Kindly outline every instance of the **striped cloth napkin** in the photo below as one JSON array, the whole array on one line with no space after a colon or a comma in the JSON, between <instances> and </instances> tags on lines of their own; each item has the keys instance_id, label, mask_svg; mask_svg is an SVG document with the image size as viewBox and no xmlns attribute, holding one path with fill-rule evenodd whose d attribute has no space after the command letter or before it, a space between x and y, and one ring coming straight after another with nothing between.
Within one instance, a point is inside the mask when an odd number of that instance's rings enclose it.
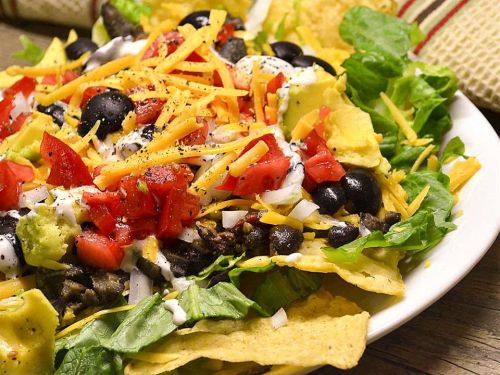
<instances>
[{"instance_id":1,"label":"striped cloth napkin","mask_svg":"<svg viewBox=\"0 0 500 375\"><path fill-rule=\"evenodd\" d=\"M452 67L459 77L463 92L478 105L500 112L500 0L396 0L398 4L398 15L410 22L417 22L426 36L424 40L413 51L423 60ZM100 7L104 0L0 0L0 15L12 18L21 18L79 27L90 28L98 16Z\"/></svg>"}]
</instances>

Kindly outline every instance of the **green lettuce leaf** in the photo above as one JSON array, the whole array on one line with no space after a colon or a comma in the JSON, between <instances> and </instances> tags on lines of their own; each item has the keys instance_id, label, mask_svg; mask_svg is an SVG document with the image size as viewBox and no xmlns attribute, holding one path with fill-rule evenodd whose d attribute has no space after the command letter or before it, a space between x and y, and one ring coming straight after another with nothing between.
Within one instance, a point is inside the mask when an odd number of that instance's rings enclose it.
<instances>
[{"instance_id":1,"label":"green lettuce leaf","mask_svg":"<svg viewBox=\"0 0 500 375\"><path fill-rule=\"evenodd\" d=\"M160 295L157 293L142 300L132 309L128 311L124 319L111 336L101 344L106 348L117 352L136 353L146 346L156 341L174 331L177 327L172 320L172 313L164 307L163 301Z\"/></svg>"},{"instance_id":2,"label":"green lettuce leaf","mask_svg":"<svg viewBox=\"0 0 500 375\"><path fill-rule=\"evenodd\" d=\"M252 308L262 314L266 314L255 302L249 299L231 283L221 282L208 289L201 288L196 285L191 285L187 290L183 291L179 299L179 303L186 313L188 317L188 323L194 322L203 319L215 318L220 319L242 319L247 316L249 309Z\"/></svg>"},{"instance_id":3,"label":"green lettuce leaf","mask_svg":"<svg viewBox=\"0 0 500 375\"><path fill-rule=\"evenodd\" d=\"M465 151L465 146L463 142L460 138L461 137L456 136L449 141L444 148L443 152L440 158L441 163L442 162L446 161L449 157L457 156L461 156L465 158L467 158L468 157L464 155Z\"/></svg>"},{"instance_id":4,"label":"green lettuce leaf","mask_svg":"<svg viewBox=\"0 0 500 375\"><path fill-rule=\"evenodd\" d=\"M198 275L199 276L191 277L189 278L198 281L203 280L210 276L214 272L225 271L234 267L236 263L242 259L245 255L244 253L240 256L236 257L232 255L221 255L210 265L201 271Z\"/></svg>"},{"instance_id":5,"label":"green lettuce leaf","mask_svg":"<svg viewBox=\"0 0 500 375\"><path fill-rule=\"evenodd\" d=\"M122 15L129 21L133 23L138 24L140 20L140 16L144 14L144 15L149 16L151 15L151 9L148 5L137 2L134 0L111 0L111 4L115 6Z\"/></svg>"},{"instance_id":6,"label":"green lettuce leaf","mask_svg":"<svg viewBox=\"0 0 500 375\"><path fill-rule=\"evenodd\" d=\"M429 192L415 215L392 226L388 232L384 234L379 231L375 231L350 243L337 248L328 247L323 249L329 260L336 262L352 263L356 262L364 249L378 247L407 251L413 253L425 253L439 243L446 234L455 228L454 224L449 221L454 198L449 190L449 178L441 172L424 171L409 174L402 183L403 188L408 192L409 200L413 200L420 191L426 186L430 186Z\"/></svg>"},{"instance_id":7,"label":"green lettuce leaf","mask_svg":"<svg viewBox=\"0 0 500 375\"><path fill-rule=\"evenodd\" d=\"M398 145L396 155L390 159L390 163L393 168L402 169L407 169L411 167L414 163L420 154L425 150L425 146L420 146L416 147L407 145Z\"/></svg>"},{"instance_id":8,"label":"green lettuce leaf","mask_svg":"<svg viewBox=\"0 0 500 375\"><path fill-rule=\"evenodd\" d=\"M68 351L64 358L62 363L55 373L57 375L80 375L87 374L114 375L123 374L122 358L118 355L101 347L77 347Z\"/></svg>"},{"instance_id":9,"label":"green lettuce leaf","mask_svg":"<svg viewBox=\"0 0 500 375\"><path fill-rule=\"evenodd\" d=\"M44 50L33 42L30 38L25 35L21 35L19 38L23 49L15 52L10 55L14 59L23 60L28 62L34 65L38 63L42 60L44 54Z\"/></svg>"},{"instance_id":10,"label":"green lettuce leaf","mask_svg":"<svg viewBox=\"0 0 500 375\"><path fill-rule=\"evenodd\" d=\"M279 309L287 306L299 299L307 297L321 286L323 279L323 275L318 273L305 272L291 267L279 268L268 274L264 281L257 287L252 297L253 300L260 305L267 315L272 315Z\"/></svg>"},{"instance_id":11,"label":"green lettuce leaf","mask_svg":"<svg viewBox=\"0 0 500 375\"><path fill-rule=\"evenodd\" d=\"M229 271L228 275L231 282L238 288L240 287L240 277L242 273L248 272L259 273L263 273L267 272L271 270L275 267L274 263L271 262L264 266L255 267L243 268L235 268L230 271Z\"/></svg>"}]
</instances>

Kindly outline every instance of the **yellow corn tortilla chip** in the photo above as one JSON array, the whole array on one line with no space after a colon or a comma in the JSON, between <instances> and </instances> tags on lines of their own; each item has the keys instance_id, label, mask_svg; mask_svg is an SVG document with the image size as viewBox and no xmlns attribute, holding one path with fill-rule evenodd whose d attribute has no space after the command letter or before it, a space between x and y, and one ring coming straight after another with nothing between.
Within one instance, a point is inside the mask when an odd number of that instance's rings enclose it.
<instances>
[{"instance_id":1,"label":"yellow corn tortilla chip","mask_svg":"<svg viewBox=\"0 0 500 375\"><path fill-rule=\"evenodd\" d=\"M303 256L299 259L293 262L288 262L286 256L280 255L271 257L265 256L255 257L239 263L238 266L243 268L260 267L273 262L279 266L290 266L305 271L321 273L336 273L347 282L367 291L397 296L404 295L405 286L397 265L402 256L401 252L390 250L377 249L366 252L361 257L359 261L354 264L346 264L334 263L328 260L321 249L327 245L324 239L314 239L316 240L304 241L299 251Z\"/></svg>"},{"instance_id":2,"label":"yellow corn tortilla chip","mask_svg":"<svg viewBox=\"0 0 500 375\"><path fill-rule=\"evenodd\" d=\"M158 374L176 369L193 360L200 358L209 358L232 362L253 362L263 365L281 364L306 367L329 364L342 369L352 368L357 364L365 348L369 314L361 311L355 304L341 297L333 297L329 292L319 291L303 301L296 303L287 310L288 321L286 325L277 329L273 328L272 318L255 318L240 322L228 321L211 321L199 322L190 333L175 333L148 350L153 353L162 353L167 360L176 357L175 359L162 363L148 362L147 353L141 353L141 360L134 359L125 369L125 375L146 374Z\"/></svg>"}]
</instances>

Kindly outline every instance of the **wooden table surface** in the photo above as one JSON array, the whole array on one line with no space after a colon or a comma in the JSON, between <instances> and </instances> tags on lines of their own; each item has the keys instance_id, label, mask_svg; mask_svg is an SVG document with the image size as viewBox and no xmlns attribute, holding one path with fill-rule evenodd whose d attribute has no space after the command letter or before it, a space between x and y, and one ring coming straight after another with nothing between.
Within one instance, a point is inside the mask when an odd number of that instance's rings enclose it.
<instances>
[{"instance_id":1,"label":"wooden table surface","mask_svg":"<svg viewBox=\"0 0 500 375\"><path fill-rule=\"evenodd\" d=\"M328 367L316 371L315 375L337 374L341 375L368 374L482 374L500 374L500 236L489 251L472 272L439 301L411 321L400 328L369 346L359 364L355 369L348 371L341 371ZM42 46L47 46L52 35L65 36L67 31L57 27L30 23L16 24L0 22L0 70L15 62L8 58L12 52L19 49L17 39L20 34L26 34ZM499 115L491 112L484 113L499 131L500 126Z\"/></svg>"}]
</instances>

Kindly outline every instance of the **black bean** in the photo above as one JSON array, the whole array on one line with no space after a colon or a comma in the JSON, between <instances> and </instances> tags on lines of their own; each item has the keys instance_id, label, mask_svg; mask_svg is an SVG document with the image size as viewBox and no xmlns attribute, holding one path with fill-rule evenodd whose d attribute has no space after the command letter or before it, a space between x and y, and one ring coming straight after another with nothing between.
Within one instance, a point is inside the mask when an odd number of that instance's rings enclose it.
<instances>
[{"instance_id":1,"label":"black bean","mask_svg":"<svg viewBox=\"0 0 500 375\"><path fill-rule=\"evenodd\" d=\"M360 215L361 223L362 223L364 227L371 231L379 231L383 229L383 222L376 217L369 213L361 213Z\"/></svg>"},{"instance_id":2,"label":"black bean","mask_svg":"<svg viewBox=\"0 0 500 375\"><path fill-rule=\"evenodd\" d=\"M279 225L271 228L269 233L270 251L271 255L275 255L277 254L284 255L288 255L298 251L304 239L302 232L298 230L287 225Z\"/></svg>"},{"instance_id":3,"label":"black bean","mask_svg":"<svg viewBox=\"0 0 500 375\"><path fill-rule=\"evenodd\" d=\"M303 55L303 51L302 51L301 47L291 42L284 41L280 41L271 44L271 47L275 55L279 58L288 62L292 62L293 59L298 56Z\"/></svg>"},{"instance_id":4,"label":"black bean","mask_svg":"<svg viewBox=\"0 0 500 375\"><path fill-rule=\"evenodd\" d=\"M346 206L351 213L367 212L376 215L381 205L381 192L378 183L373 175L368 171L364 169L350 169L342 179L342 185L351 204Z\"/></svg>"},{"instance_id":5,"label":"black bean","mask_svg":"<svg viewBox=\"0 0 500 375\"><path fill-rule=\"evenodd\" d=\"M248 233L244 234L244 244L246 251L246 256L250 258L252 257L264 255L269 255L269 244L268 237L269 235L266 229L259 226L252 226Z\"/></svg>"},{"instance_id":6,"label":"black bean","mask_svg":"<svg viewBox=\"0 0 500 375\"><path fill-rule=\"evenodd\" d=\"M355 240L359 235L359 229L353 225L346 222L344 226L332 226L328 232L328 243L332 246L336 248L351 242Z\"/></svg>"},{"instance_id":7,"label":"black bean","mask_svg":"<svg viewBox=\"0 0 500 375\"><path fill-rule=\"evenodd\" d=\"M235 26L235 30L242 31L240 30L245 30L244 22L243 21L240 17L234 17L229 14L228 14L225 21L226 24L231 24Z\"/></svg>"},{"instance_id":8,"label":"black bean","mask_svg":"<svg viewBox=\"0 0 500 375\"><path fill-rule=\"evenodd\" d=\"M44 113L51 116L56 124L60 127L63 125L64 121L64 109L60 106L56 104L52 104L48 106L39 105L37 106L37 110L42 113Z\"/></svg>"},{"instance_id":9,"label":"black bean","mask_svg":"<svg viewBox=\"0 0 500 375\"><path fill-rule=\"evenodd\" d=\"M341 183L335 182L331 183L326 183L319 186L311 193L314 202L320 207L319 212L323 214L333 214L341 208L345 204L347 200L346 195Z\"/></svg>"},{"instance_id":10,"label":"black bean","mask_svg":"<svg viewBox=\"0 0 500 375\"><path fill-rule=\"evenodd\" d=\"M297 56L291 60L291 64L296 67L307 67L312 66L316 64L322 67L325 71L334 76L336 75L336 72L334 68L327 62L319 58L313 56L307 55L299 55Z\"/></svg>"},{"instance_id":11,"label":"black bean","mask_svg":"<svg viewBox=\"0 0 500 375\"><path fill-rule=\"evenodd\" d=\"M122 123L128 113L134 109L134 105L132 101L128 96L116 91L109 91L94 96L87 102L82 111L81 121L78 128L78 132L82 137L89 132L99 119L100 125L96 133L99 139L104 140L108 134L122 129Z\"/></svg>"},{"instance_id":12,"label":"black bean","mask_svg":"<svg viewBox=\"0 0 500 375\"><path fill-rule=\"evenodd\" d=\"M101 14L105 28L109 35L112 39L121 36L126 36L131 35L135 37L143 36L144 32L140 25L135 25L124 18L115 6L108 2L107 2L102 5L101 10Z\"/></svg>"},{"instance_id":13,"label":"black bean","mask_svg":"<svg viewBox=\"0 0 500 375\"><path fill-rule=\"evenodd\" d=\"M78 38L76 41L70 44L65 47L65 51L67 56L69 60L75 60L81 57L84 53L89 52L93 52L99 47L91 39L87 38Z\"/></svg>"},{"instance_id":14,"label":"black bean","mask_svg":"<svg viewBox=\"0 0 500 375\"><path fill-rule=\"evenodd\" d=\"M219 51L220 55L227 60L233 63L235 63L247 55L246 44L245 46L244 40L240 38L235 38L233 37L228 39L226 43L223 44Z\"/></svg>"},{"instance_id":15,"label":"black bean","mask_svg":"<svg viewBox=\"0 0 500 375\"><path fill-rule=\"evenodd\" d=\"M155 128L154 124L144 126L141 130L141 137L147 140L151 141L153 138L154 133L157 129Z\"/></svg>"}]
</instances>

